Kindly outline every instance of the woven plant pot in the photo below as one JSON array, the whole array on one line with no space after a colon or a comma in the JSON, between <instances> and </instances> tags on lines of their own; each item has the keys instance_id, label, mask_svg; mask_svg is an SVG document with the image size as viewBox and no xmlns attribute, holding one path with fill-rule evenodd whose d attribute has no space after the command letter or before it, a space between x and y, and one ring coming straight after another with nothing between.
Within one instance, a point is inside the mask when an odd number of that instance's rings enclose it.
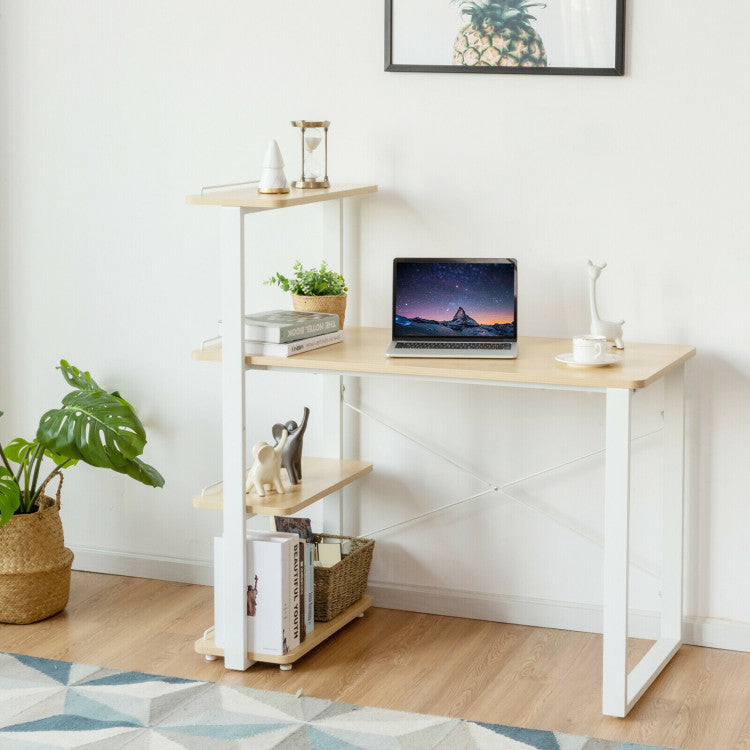
<instances>
[{"instance_id":1,"label":"woven plant pot","mask_svg":"<svg viewBox=\"0 0 750 750\"><path fill-rule=\"evenodd\" d=\"M0 528L0 623L24 624L39 621L64 610L69 598L73 552L64 546L63 528L59 513L62 475L59 484L56 499L42 494L38 502L39 512L13 516L9 522Z\"/></svg>"},{"instance_id":2,"label":"woven plant pot","mask_svg":"<svg viewBox=\"0 0 750 750\"><path fill-rule=\"evenodd\" d=\"M340 322L339 326L339 330L343 330L344 324L347 295L345 294L336 295L308 296L292 294L293 309L297 311L312 312L321 312L337 314Z\"/></svg>"}]
</instances>

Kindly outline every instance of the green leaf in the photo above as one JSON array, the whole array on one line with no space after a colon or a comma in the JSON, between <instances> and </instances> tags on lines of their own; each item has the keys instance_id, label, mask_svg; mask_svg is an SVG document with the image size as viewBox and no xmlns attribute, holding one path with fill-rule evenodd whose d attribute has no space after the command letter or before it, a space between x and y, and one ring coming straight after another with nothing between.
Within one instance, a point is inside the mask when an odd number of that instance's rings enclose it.
<instances>
[{"instance_id":1,"label":"green leaf","mask_svg":"<svg viewBox=\"0 0 750 750\"><path fill-rule=\"evenodd\" d=\"M76 367L70 364L65 360L61 360L58 368L67 382L72 386L83 391L89 391L104 390L94 380L88 371L82 372Z\"/></svg>"},{"instance_id":2,"label":"green leaf","mask_svg":"<svg viewBox=\"0 0 750 750\"><path fill-rule=\"evenodd\" d=\"M74 391L64 398L62 408L50 410L41 417L37 438L45 447L64 458L82 460L91 465L123 472L127 464L141 454L146 442L145 430L135 413L118 398L101 390L95 391Z\"/></svg>"},{"instance_id":3,"label":"green leaf","mask_svg":"<svg viewBox=\"0 0 750 750\"><path fill-rule=\"evenodd\" d=\"M30 442L22 438L15 438L8 443L4 448L5 456L11 461L20 464L27 460L32 455L37 443L36 441Z\"/></svg>"},{"instance_id":4,"label":"green leaf","mask_svg":"<svg viewBox=\"0 0 750 750\"><path fill-rule=\"evenodd\" d=\"M6 456L9 460L19 464L31 457L39 444L39 442L36 438L30 442L21 438L16 438L9 443L4 449ZM45 447L43 455L53 461L55 465L59 465L67 460L71 466L77 463L77 459L69 459Z\"/></svg>"},{"instance_id":5,"label":"green leaf","mask_svg":"<svg viewBox=\"0 0 750 750\"><path fill-rule=\"evenodd\" d=\"M124 473L142 483L154 487L163 487L165 482L161 474L153 467L145 463L138 458L136 458L127 463L121 473Z\"/></svg>"},{"instance_id":6,"label":"green leaf","mask_svg":"<svg viewBox=\"0 0 750 750\"><path fill-rule=\"evenodd\" d=\"M290 291L294 294L305 296L317 296L338 295L347 291L346 284L343 276L329 268L326 261L322 261L319 268L305 269L300 261L296 261L293 266L294 274L292 280L278 272L262 283L269 285L276 284L284 291Z\"/></svg>"},{"instance_id":7,"label":"green leaf","mask_svg":"<svg viewBox=\"0 0 750 750\"><path fill-rule=\"evenodd\" d=\"M0 467L0 527L8 522L20 505L20 489L10 473L4 467Z\"/></svg>"},{"instance_id":8,"label":"green leaf","mask_svg":"<svg viewBox=\"0 0 750 750\"><path fill-rule=\"evenodd\" d=\"M124 405L132 410L135 415L135 408L126 400L122 397L118 391L113 391L110 395L120 401Z\"/></svg>"},{"instance_id":9,"label":"green leaf","mask_svg":"<svg viewBox=\"0 0 750 750\"><path fill-rule=\"evenodd\" d=\"M74 387L83 391L105 391L93 378L88 371L82 372L76 367L70 364L65 360L61 360L60 365L58 368L67 382ZM120 395L119 391L113 391L110 395L117 399L124 405L128 407L135 412L134 407Z\"/></svg>"}]
</instances>

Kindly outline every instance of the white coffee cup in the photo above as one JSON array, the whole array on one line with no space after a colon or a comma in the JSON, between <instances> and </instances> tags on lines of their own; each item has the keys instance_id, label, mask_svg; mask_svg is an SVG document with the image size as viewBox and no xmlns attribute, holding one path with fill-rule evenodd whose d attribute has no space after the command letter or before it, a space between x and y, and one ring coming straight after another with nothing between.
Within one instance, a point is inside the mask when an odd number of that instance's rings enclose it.
<instances>
[{"instance_id":1,"label":"white coffee cup","mask_svg":"<svg viewBox=\"0 0 750 750\"><path fill-rule=\"evenodd\" d=\"M605 336L585 335L581 335L573 338L573 361L580 364L598 364L606 361L607 355L607 340Z\"/></svg>"}]
</instances>

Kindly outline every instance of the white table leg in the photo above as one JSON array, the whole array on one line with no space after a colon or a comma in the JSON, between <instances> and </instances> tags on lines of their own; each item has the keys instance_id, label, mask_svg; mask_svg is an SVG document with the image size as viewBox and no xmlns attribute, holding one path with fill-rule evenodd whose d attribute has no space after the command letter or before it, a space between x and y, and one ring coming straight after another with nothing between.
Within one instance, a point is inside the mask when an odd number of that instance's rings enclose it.
<instances>
[{"instance_id":1,"label":"white table leg","mask_svg":"<svg viewBox=\"0 0 750 750\"><path fill-rule=\"evenodd\" d=\"M244 214L242 209L222 207L221 212L221 244L222 380L223 491L224 584L225 668L245 671L251 664L247 657L247 641L246 592L247 586L245 528L245 473L246 469L244 333Z\"/></svg>"},{"instance_id":2,"label":"white table leg","mask_svg":"<svg viewBox=\"0 0 750 750\"><path fill-rule=\"evenodd\" d=\"M608 389L606 396L606 451L604 525L603 662L603 714L615 716L625 716L627 699L627 674L626 657L627 639L630 465L631 393L626 389Z\"/></svg>"},{"instance_id":3,"label":"white table leg","mask_svg":"<svg viewBox=\"0 0 750 750\"><path fill-rule=\"evenodd\" d=\"M664 474L663 497L663 542L662 609L661 636L682 641L683 548L684 520L683 500L684 496L684 366L682 365L666 375L664 379Z\"/></svg>"},{"instance_id":4,"label":"white table leg","mask_svg":"<svg viewBox=\"0 0 750 750\"><path fill-rule=\"evenodd\" d=\"M626 662L628 599L628 545L630 441L630 392L611 389L607 391L607 416L605 502L603 697L603 714L624 718L679 649L682 642L683 497L684 493L684 367L680 366L664 377L664 441L662 606L659 638L628 675Z\"/></svg>"}]
</instances>

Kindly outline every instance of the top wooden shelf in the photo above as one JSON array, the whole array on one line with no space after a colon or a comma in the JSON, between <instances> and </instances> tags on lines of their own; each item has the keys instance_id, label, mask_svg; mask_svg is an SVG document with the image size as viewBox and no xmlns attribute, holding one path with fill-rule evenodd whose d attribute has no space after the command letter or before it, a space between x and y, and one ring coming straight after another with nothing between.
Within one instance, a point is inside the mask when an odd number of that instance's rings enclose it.
<instances>
[{"instance_id":1,"label":"top wooden shelf","mask_svg":"<svg viewBox=\"0 0 750 750\"><path fill-rule=\"evenodd\" d=\"M259 210L268 210L307 204L373 193L377 192L377 185L338 183L322 189L301 189L292 188L288 194L267 195L259 194L256 186L245 187L238 189L213 190L204 194L186 196L187 204L245 208Z\"/></svg>"},{"instance_id":2,"label":"top wooden shelf","mask_svg":"<svg viewBox=\"0 0 750 750\"><path fill-rule=\"evenodd\" d=\"M519 337L518 359L501 360L480 359L404 358L386 358L385 352L391 337L390 329L348 327L344 328L344 340L340 343L285 358L265 356L246 356L246 366L251 369L325 371L356 375L370 374L420 377L466 381L525 384L602 389L606 388L637 389L645 387L695 355L695 348L691 346L626 342L624 350L616 352L623 357L623 361L611 366L591 368L569 366L555 360L556 355L572 351L571 339ZM193 359L207 361L221 361L222 355L220 345L193 352Z\"/></svg>"}]
</instances>

